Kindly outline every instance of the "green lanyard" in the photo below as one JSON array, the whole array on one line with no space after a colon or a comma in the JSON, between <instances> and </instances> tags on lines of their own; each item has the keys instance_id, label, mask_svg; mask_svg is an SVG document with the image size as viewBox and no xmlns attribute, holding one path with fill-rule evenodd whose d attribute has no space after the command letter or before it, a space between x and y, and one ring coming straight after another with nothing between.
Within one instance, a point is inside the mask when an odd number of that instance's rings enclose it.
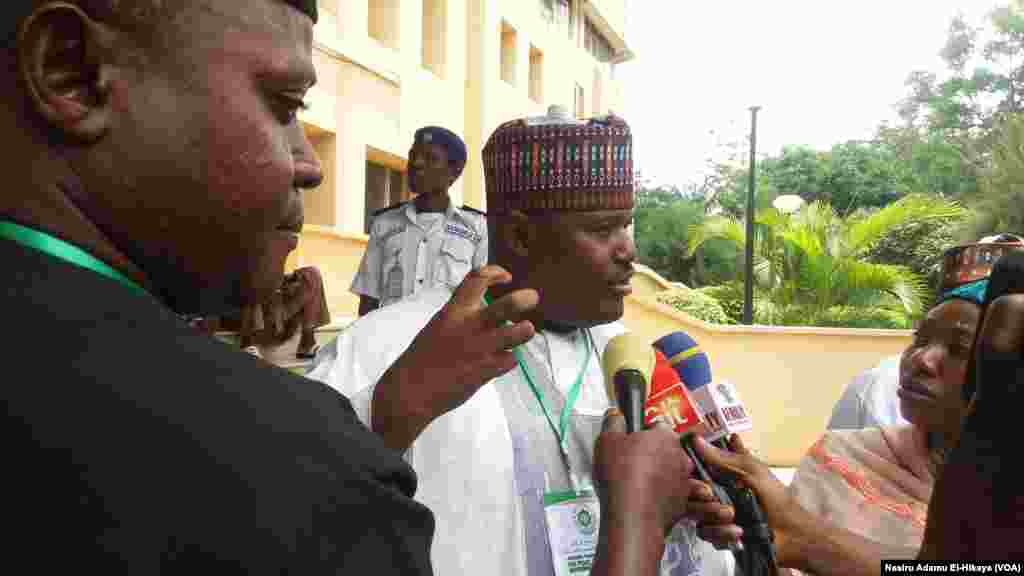
<instances>
[{"instance_id":1,"label":"green lanyard","mask_svg":"<svg viewBox=\"0 0 1024 576\"><path fill-rule=\"evenodd\" d=\"M588 331L582 330L583 336L581 340L583 356L578 374L569 392L559 418L559 424L556 426L546 403L543 392L537 385L529 369L524 361L520 347L516 347L513 351L519 366L530 388L537 400L545 417L557 439L563 456L568 464L568 448L566 431L572 409L579 398L591 355L591 349ZM485 295L484 302L489 305L490 299ZM554 372L551 380L555 380Z\"/></svg>"},{"instance_id":2,"label":"green lanyard","mask_svg":"<svg viewBox=\"0 0 1024 576\"><path fill-rule=\"evenodd\" d=\"M564 456L568 459L567 430L570 414L581 393L582 385L590 359L590 347L588 343L587 332L583 331L581 342L583 349L579 372L571 388L559 417L559 423L557 428L552 418L544 398L544 393L536 384L529 369L524 361L520 348L514 349L514 354L526 380L538 402L547 420L559 443L560 448ZM552 374L552 379L555 380L555 374Z\"/></svg>"},{"instance_id":3,"label":"green lanyard","mask_svg":"<svg viewBox=\"0 0 1024 576\"><path fill-rule=\"evenodd\" d=\"M140 295L150 295L145 289L105 263L78 247L40 231L7 221L0 220L0 238L5 238L21 245L49 255L53 257L92 271L116 281Z\"/></svg>"}]
</instances>

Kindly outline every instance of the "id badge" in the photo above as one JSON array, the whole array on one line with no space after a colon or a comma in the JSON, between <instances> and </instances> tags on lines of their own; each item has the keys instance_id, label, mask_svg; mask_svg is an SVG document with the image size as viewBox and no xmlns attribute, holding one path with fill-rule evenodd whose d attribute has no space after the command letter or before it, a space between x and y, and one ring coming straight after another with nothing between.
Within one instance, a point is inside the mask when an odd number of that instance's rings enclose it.
<instances>
[{"instance_id":1,"label":"id badge","mask_svg":"<svg viewBox=\"0 0 1024 576\"><path fill-rule=\"evenodd\" d=\"M591 488L578 491L570 491L546 493L544 497L544 509L555 576L585 576L590 573L596 554L600 516L599 501Z\"/></svg>"}]
</instances>

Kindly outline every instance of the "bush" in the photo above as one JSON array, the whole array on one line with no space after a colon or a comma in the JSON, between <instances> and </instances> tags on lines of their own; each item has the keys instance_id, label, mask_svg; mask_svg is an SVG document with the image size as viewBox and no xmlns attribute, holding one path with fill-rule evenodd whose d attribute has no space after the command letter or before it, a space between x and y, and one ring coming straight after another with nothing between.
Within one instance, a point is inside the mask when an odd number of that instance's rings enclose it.
<instances>
[{"instance_id":1,"label":"bush","mask_svg":"<svg viewBox=\"0 0 1024 576\"><path fill-rule=\"evenodd\" d=\"M880 307L870 308L843 306L836 306L823 311L815 311L799 305L777 306L764 300L755 302L754 320L756 324L784 326L801 326L879 329L909 329L911 322L905 313Z\"/></svg>"},{"instance_id":2,"label":"bush","mask_svg":"<svg viewBox=\"0 0 1024 576\"><path fill-rule=\"evenodd\" d=\"M816 326L831 327L893 329L907 329L911 327L905 314L880 308L834 307L815 315L814 321Z\"/></svg>"},{"instance_id":3,"label":"bush","mask_svg":"<svg viewBox=\"0 0 1024 576\"><path fill-rule=\"evenodd\" d=\"M904 312L883 307L868 307L836 306L823 311L816 311L801 305L780 306L771 301L768 294L757 290L754 301L754 323L760 325L834 327L878 329L909 329L911 322ZM742 323L744 286L742 282L732 282L725 284L695 289L671 289L657 295L658 300L703 321L714 324L738 325Z\"/></svg>"},{"instance_id":4,"label":"bush","mask_svg":"<svg viewBox=\"0 0 1024 576\"><path fill-rule=\"evenodd\" d=\"M729 283L712 286L708 286L698 289L697 291L710 297L717 301L721 306L726 314L732 321L731 323L738 324L742 322L744 305L744 286L742 282L735 281Z\"/></svg>"},{"instance_id":5,"label":"bush","mask_svg":"<svg viewBox=\"0 0 1024 576\"><path fill-rule=\"evenodd\" d=\"M701 291L689 289L669 290L656 295L659 301L702 321L714 324L735 324L736 322L728 315L719 301Z\"/></svg>"}]
</instances>

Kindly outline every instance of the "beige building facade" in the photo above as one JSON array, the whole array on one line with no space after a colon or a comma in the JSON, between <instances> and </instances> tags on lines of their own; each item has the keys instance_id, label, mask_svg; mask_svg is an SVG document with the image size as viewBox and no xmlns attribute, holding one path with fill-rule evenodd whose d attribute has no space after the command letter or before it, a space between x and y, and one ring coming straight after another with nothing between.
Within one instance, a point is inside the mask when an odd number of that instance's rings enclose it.
<instances>
[{"instance_id":1,"label":"beige building facade","mask_svg":"<svg viewBox=\"0 0 1024 576\"><path fill-rule=\"evenodd\" d=\"M616 78L616 68L633 57L625 42L626 0L320 0L320 20L315 29L314 59L319 81L308 97L310 108L300 116L323 164L326 179L320 187L306 194L306 223L352 236L367 232L372 211L410 198L404 175L413 132L424 125L442 125L461 135L468 145L469 157L463 176L451 190L454 201L486 210L481 151L491 132L501 123L517 117L543 114L550 105L561 105L583 117L622 109L622 85Z\"/></svg>"}]
</instances>

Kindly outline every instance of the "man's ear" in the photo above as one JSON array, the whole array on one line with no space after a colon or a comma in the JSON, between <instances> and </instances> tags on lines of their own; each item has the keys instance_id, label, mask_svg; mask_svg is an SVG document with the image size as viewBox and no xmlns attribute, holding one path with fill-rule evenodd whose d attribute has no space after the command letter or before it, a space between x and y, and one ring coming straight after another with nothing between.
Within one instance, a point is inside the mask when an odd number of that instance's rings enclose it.
<instances>
[{"instance_id":1,"label":"man's ear","mask_svg":"<svg viewBox=\"0 0 1024 576\"><path fill-rule=\"evenodd\" d=\"M536 224L530 221L526 214L517 210L512 210L506 216L501 223L500 235L505 247L513 254L520 258L528 258L531 248L535 247L538 241L538 232Z\"/></svg>"},{"instance_id":2,"label":"man's ear","mask_svg":"<svg viewBox=\"0 0 1024 576\"><path fill-rule=\"evenodd\" d=\"M26 88L32 108L43 117L48 124L72 138L87 142L95 141L104 135L109 127L111 118L110 77L113 69L108 59L111 34L76 6L65 2L51 2L40 6L25 20L20 28L17 41L18 59L18 72Z\"/></svg>"}]
</instances>

